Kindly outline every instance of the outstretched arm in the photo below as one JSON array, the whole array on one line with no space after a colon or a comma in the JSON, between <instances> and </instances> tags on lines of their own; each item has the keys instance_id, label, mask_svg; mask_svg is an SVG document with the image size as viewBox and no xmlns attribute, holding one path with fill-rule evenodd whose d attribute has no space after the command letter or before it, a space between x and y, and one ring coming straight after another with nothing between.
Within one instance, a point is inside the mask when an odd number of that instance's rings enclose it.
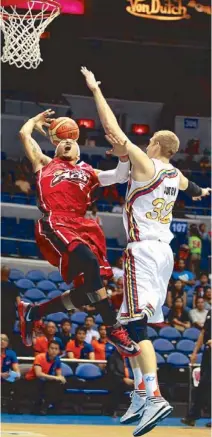
<instances>
[{"instance_id":1,"label":"outstretched arm","mask_svg":"<svg viewBox=\"0 0 212 437\"><path fill-rule=\"evenodd\" d=\"M37 130L45 136L46 136L43 126L49 127L51 120L50 116L54 114L54 111L48 110L30 119L24 124L19 132L20 138L24 146L26 155L33 165L33 169L35 172L39 170L41 166L48 164L52 159L43 154L38 144L32 137L32 133L35 128Z\"/></svg>"},{"instance_id":2,"label":"outstretched arm","mask_svg":"<svg viewBox=\"0 0 212 437\"><path fill-rule=\"evenodd\" d=\"M81 71L84 76L86 80L87 85L92 92L94 97L100 119L102 124L105 131L108 135L107 139L112 144L114 149L113 151L115 155L120 156L128 154L131 162L133 166L132 171L132 175L133 179L140 181L140 176L142 173L142 180L144 176L148 180L154 176L154 164L142 150L131 142L119 126L115 116L103 95L99 87L100 82L96 81L94 74L90 71L88 71L86 67L82 67ZM113 137L118 140L113 143L110 141L109 136Z\"/></svg>"},{"instance_id":3,"label":"outstretched arm","mask_svg":"<svg viewBox=\"0 0 212 437\"><path fill-rule=\"evenodd\" d=\"M201 200L203 196L204 197L210 195L211 191L211 188L202 188L200 187L195 183L191 181L189 181L178 169L178 171L180 175L180 184L179 186L180 190L185 191L186 194L191 197L194 201L197 200Z\"/></svg>"},{"instance_id":4,"label":"outstretched arm","mask_svg":"<svg viewBox=\"0 0 212 437\"><path fill-rule=\"evenodd\" d=\"M130 168L130 162L128 156L123 156L125 157L120 157L119 162L116 168L111 170L104 171L98 170L94 170L97 175L101 186L107 186L112 185L118 183L123 183L127 182L129 178Z\"/></svg>"}]
</instances>

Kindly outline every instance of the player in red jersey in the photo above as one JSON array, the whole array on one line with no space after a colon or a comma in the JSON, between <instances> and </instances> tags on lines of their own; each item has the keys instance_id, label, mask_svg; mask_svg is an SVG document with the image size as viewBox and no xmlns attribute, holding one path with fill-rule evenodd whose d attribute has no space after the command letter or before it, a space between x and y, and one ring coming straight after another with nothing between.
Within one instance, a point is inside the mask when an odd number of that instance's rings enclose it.
<instances>
[{"instance_id":1,"label":"player in red jersey","mask_svg":"<svg viewBox=\"0 0 212 437\"><path fill-rule=\"evenodd\" d=\"M91 201L92 193L96 187L127 181L129 171L129 164L128 157L121 157L117 169L103 172L95 170L89 165L83 162L77 164L80 157L79 145L74 140L62 140L57 147L54 160L45 156L37 143L32 137L32 133L35 128L45 135L43 126L49 127L54 112L49 109L26 122L19 132L27 157L31 161L37 180L37 192L39 203L39 208L43 214L42 218L36 223L36 239L43 256L52 264L58 267L65 282L70 282L83 274L84 278L84 283L74 290L65 292L60 296L40 305L31 305L20 301L18 308L23 342L27 345L31 345L31 334L33 322L48 314L80 307L87 304L95 306L107 327L108 337L124 355L131 356L139 353L138 347L129 337L127 332L116 319L116 314L110 307L101 276L111 276L112 272L106 257L106 247L104 234L98 224L93 220L85 217L86 210Z\"/></svg>"}]
</instances>

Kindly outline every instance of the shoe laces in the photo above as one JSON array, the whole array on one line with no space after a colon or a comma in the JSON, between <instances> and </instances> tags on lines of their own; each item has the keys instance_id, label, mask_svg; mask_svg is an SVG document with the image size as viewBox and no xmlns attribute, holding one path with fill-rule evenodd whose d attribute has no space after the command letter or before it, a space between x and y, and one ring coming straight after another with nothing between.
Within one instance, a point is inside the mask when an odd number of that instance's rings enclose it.
<instances>
[{"instance_id":1,"label":"shoe laces","mask_svg":"<svg viewBox=\"0 0 212 437\"><path fill-rule=\"evenodd\" d=\"M112 331L112 335L113 335L119 339L122 343L123 344L127 346L131 344L131 341L128 334L127 330L122 327L120 328L116 328Z\"/></svg>"}]
</instances>

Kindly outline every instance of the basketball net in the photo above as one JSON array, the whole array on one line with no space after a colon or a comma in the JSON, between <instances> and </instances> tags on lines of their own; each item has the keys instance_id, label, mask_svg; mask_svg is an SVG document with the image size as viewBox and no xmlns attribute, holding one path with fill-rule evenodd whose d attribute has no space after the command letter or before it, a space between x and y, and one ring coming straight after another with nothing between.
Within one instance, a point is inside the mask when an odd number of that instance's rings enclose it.
<instances>
[{"instance_id":1,"label":"basketball net","mask_svg":"<svg viewBox=\"0 0 212 437\"><path fill-rule=\"evenodd\" d=\"M4 43L3 52L1 58L2 62L7 62L11 65L15 65L17 68L36 69L43 60L41 56L40 47L40 38L45 29L60 13L60 5L54 1L30 0L26 2L28 9L25 14L19 14L18 5L11 5L8 7L3 6L3 0L0 9L0 26L4 36ZM41 9L38 10L33 9L36 5Z\"/></svg>"}]
</instances>

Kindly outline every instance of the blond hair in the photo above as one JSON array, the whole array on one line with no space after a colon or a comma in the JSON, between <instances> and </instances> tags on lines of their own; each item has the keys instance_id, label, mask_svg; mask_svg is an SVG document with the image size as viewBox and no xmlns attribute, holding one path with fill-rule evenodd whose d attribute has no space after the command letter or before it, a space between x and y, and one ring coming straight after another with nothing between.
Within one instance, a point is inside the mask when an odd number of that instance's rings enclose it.
<instances>
[{"instance_id":1,"label":"blond hair","mask_svg":"<svg viewBox=\"0 0 212 437\"><path fill-rule=\"evenodd\" d=\"M179 149L180 142L178 136L177 138L176 134L171 131L166 130L163 130L156 132L153 137L155 142L158 142L161 148L161 155L169 159L176 154Z\"/></svg>"}]
</instances>

